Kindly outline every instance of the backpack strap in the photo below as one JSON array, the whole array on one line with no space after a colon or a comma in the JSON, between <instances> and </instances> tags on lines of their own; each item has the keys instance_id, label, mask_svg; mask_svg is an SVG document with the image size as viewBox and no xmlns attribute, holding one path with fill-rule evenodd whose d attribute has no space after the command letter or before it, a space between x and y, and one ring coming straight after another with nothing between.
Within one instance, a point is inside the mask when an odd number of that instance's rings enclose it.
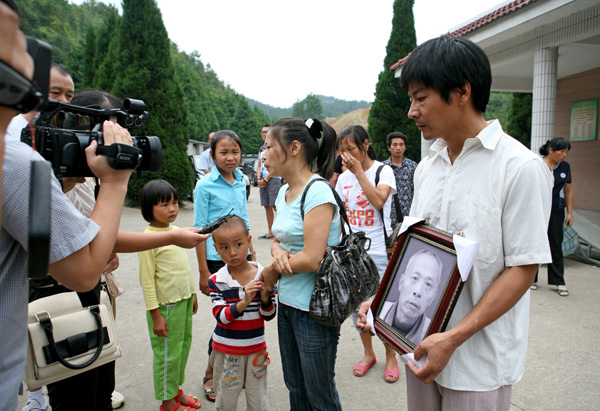
<instances>
[{"instance_id":1,"label":"backpack strap","mask_svg":"<svg viewBox=\"0 0 600 411\"><path fill-rule=\"evenodd\" d=\"M321 181L327 184L331 190L338 206L340 216L345 223L348 227L349 231L352 232L346 212L345 206L342 201L337 192L326 179L319 177L311 180L305 187L301 197L300 208L302 220L304 220L304 208L306 195L311 185L317 181ZM342 223L342 230L344 234L346 234L344 225Z\"/></svg>"},{"instance_id":2,"label":"backpack strap","mask_svg":"<svg viewBox=\"0 0 600 411\"><path fill-rule=\"evenodd\" d=\"M402 209L401 209L397 195L394 194L393 197L395 208L397 220L399 222L403 221L404 215L403 217ZM382 169L385 164L382 164L377 170L375 178L375 185L376 189L379 182L379 177ZM383 209L380 210L382 217L382 221L384 221L383 218ZM385 232L385 223L384 225L384 234ZM386 233L386 237L387 239L387 235Z\"/></svg>"},{"instance_id":3,"label":"backpack strap","mask_svg":"<svg viewBox=\"0 0 600 411\"><path fill-rule=\"evenodd\" d=\"M385 225L385 222L383 210L384 207L383 207L379 210L382 222L384 233L384 237L386 245L387 245L389 241L389 237L388 237ZM378 167L378 168L376 172L375 179L375 188L377 188L379 182L380 176L380 174L382 170L385 165L383 164Z\"/></svg>"}]
</instances>

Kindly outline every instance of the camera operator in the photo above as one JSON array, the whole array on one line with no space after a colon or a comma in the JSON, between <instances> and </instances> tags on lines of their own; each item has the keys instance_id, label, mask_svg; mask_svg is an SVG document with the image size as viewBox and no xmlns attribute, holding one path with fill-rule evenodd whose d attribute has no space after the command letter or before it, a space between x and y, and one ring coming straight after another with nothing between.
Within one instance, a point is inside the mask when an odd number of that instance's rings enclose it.
<instances>
[{"instance_id":1,"label":"camera operator","mask_svg":"<svg viewBox=\"0 0 600 411\"><path fill-rule=\"evenodd\" d=\"M33 60L27 52L25 36L19 28L19 19L16 7L11 0L2 0L0 3L0 60L15 69L29 79L33 77ZM6 107L0 105L0 189L2 181L2 172L1 168L4 156L4 135L8 125L13 117L17 114L16 110ZM1 200L0 202L0 228L1 226ZM0 201L1 199L1 189L0 191Z\"/></svg>"},{"instance_id":2,"label":"camera operator","mask_svg":"<svg viewBox=\"0 0 600 411\"><path fill-rule=\"evenodd\" d=\"M50 69L49 86L49 97L59 102L70 103L74 94L74 82L68 70L59 64L53 62ZM5 138L6 141L21 141L21 130L25 127L36 117L37 111L30 111L13 117L6 131Z\"/></svg>"},{"instance_id":3,"label":"camera operator","mask_svg":"<svg viewBox=\"0 0 600 411\"><path fill-rule=\"evenodd\" d=\"M28 243L28 208L30 193L30 160L41 160L40 156L24 143L10 142L5 145L3 172L2 201L4 222L0 239L0 345L3 349L3 354L0 358L0 397L2 401L1 409L14 410L17 405L17 399L26 359L28 275L27 271ZM103 182L95 207L89 219L82 216L64 195L57 180L52 177L50 212L51 210L50 272L55 278L70 289L81 291L91 290L97 283L114 248L123 203L131 170L115 170L110 168L105 157L96 155L97 144L94 140L86 150L86 156L89 167ZM0 58L31 79L33 66L31 58L26 55L24 34L18 29L19 20L16 13L0 2ZM105 144L119 143L133 145L128 131L113 123L104 122ZM17 113L13 110L0 108L0 131L4 131L9 120Z\"/></svg>"}]
</instances>

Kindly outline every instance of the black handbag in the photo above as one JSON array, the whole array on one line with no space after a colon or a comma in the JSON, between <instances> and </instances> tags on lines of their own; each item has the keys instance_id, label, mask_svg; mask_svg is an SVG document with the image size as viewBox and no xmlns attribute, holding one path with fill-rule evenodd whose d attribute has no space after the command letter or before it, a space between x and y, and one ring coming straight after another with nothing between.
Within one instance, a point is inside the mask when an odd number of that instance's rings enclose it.
<instances>
[{"instance_id":1,"label":"black handbag","mask_svg":"<svg viewBox=\"0 0 600 411\"><path fill-rule=\"evenodd\" d=\"M316 273L315 282L309 306L309 315L324 326L339 327L348 316L364 301L376 293L379 285L379 275L376 265L367 253L370 247L371 240L365 236L364 232L353 232L350 226L344 205L338 194L325 179L315 178L308 183L302 195L300 207L303 221L305 197L311 185L317 181L323 181L330 187L337 203L342 221L342 236L340 244L336 246L327 246L324 256ZM347 234L345 225L349 226ZM364 247L368 241L368 247Z\"/></svg>"}]
</instances>

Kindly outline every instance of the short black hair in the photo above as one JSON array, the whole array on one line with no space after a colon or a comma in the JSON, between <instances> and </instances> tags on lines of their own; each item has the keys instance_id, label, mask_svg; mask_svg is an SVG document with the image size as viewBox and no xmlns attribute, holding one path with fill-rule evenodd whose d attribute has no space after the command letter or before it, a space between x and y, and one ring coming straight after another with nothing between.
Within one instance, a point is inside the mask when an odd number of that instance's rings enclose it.
<instances>
[{"instance_id":1,"label":"short black hair","mask_svg":"<svg viewBox=\"0 0 600 411\"><path fill-rule=\"evenodd\" d=\"M104 91L92 89L77 93L73 97L71 104L83 107L98 106L102 109L117 109L121 108L123 104L123 100L116 96L110 94Z\"/></svg>"},{"instance_id":2,"label":"short black hair","mask_svg":"<svg viewBox=\"0 0 600 411\"><path fill-rule=\"evenodd\" d=\"M566 149L569 151L571 147L570 141L564 138L556 137L551 140L547 140L545 144L540 147L539 152L541 155L546 156L549 154L549 149L552 149L554 152Z\"/></svg>"},{"instance_id":3,"label":"short black hair","mask_svg":"<svg viewBox=\"0 0 600 411\"><path fill-rule=\"evenodd\" d=\"M408 145L407 136L400 132L390 132L386 137L386 141L388 149L392 144L392 140L396 138L400 138L404 141L405 145Z\"/></svg>"},{"instance_id":4,"label":"short black hair","mask_svg":"<svg viewBox=\"0 0 600 411\"><path fill-rule=\"evenodd\" d=\"M463 86L468 82L471 87L472 100L474 108L484 114L489 100L492 77L490 64L485 52L477 45L464 37L452 37L445 34L437 38L432 39L416 47L409 56L401 71L400 81L403 89L407 92L411 83L419 83L437 90L445 101L449 103L450 93L454 90Z\"/></svg>"},{"instance_id":5,"label":"short black hair","mask_svg":"<svg viewBox=\"0 0 600 411\"><path fill-rule=\"evenodd\" d=\"M67 76L71 78L72 80L72 76L70 72L62 65L58 63L52 62L51 65L51 70L55 70L63 76Z\"/></svg>"},{"instance_id":6,"label":"short black hair","mask_svg":"<svg viewBox=\"0 0 600 411\"><path fill-rule=\"evenodd\" d=\"M227 221L220 226L214 231L213 232L213 240L216 233L217 234L220 229L225 228L233 228L237 226L243 229L243 231L246 237L248 237L249 233L246 223L242 218L236 215L234 215L227 219Z\"/></svg>"},{"instance_id":7,"label":"short black hair","mask_svg":"<svg viewBox=\"0 0 600 411\"><path fill-rule=\"evenodd\" d=\"M145 184L140 194L140 198L141 210L143 218L150 223L154 223L153 207L161 202L168 201L172 199L178 201L178 196L177 191L171 184L166 181L161 179L153 180Z\"/></svg>"},{"instance_id":8,"label":"short black hair","mask_svg":"<svg viewBox=\"0 0 600 411\"><path fill-rule=\"evenodd\" d=\"M369 136L365 128L359 125L353 125L346 128L339 134L337 142L338 148L340 142L345 139L351 139L355 143L359 150L364 152L364 142L369 140ZM370 143L366 152L369 158L376 161L376 155Z\"/></svg>"},{"instance_id":9,"label":"short black hair","mask_svg":"<svg viewBox=\"0 0 600 411\"><path fill-rule=\"evenodd\" d=\"M215 133L211 141L211 157L215 158L216 147L219 141L228 138L234 141L239 147L241 152L243 148L242 141L236 133L230 130L221 130L216 132Z\"/></svg>"}]
</instances>

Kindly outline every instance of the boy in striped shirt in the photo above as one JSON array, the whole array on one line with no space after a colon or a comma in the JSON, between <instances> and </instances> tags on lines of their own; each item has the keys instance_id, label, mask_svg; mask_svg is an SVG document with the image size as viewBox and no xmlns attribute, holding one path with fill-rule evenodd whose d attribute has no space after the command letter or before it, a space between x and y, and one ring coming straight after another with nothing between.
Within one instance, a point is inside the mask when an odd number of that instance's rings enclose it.
<instances>
[{"instance_id":1,"label":"boy in striped shirt","mask_svg":"<svg viewBox=\"0 0 600 411\"><path fill-rule=\"evenodd\" d=\"M263 268L259 263L246 261L251 238L244 220L237 216L233 216L213 232L214 245L221 258L226 265L209 278L209 286L213 309L217 324L214 331L210 361L214 369L214 376L216 397L215 410L236 410L239 394L245 386L247 410L268 410L266 371L269 361L264 334L264 321L273 319L276 313L275 296L258 279Z\"/></svg>"}]
</instances>

